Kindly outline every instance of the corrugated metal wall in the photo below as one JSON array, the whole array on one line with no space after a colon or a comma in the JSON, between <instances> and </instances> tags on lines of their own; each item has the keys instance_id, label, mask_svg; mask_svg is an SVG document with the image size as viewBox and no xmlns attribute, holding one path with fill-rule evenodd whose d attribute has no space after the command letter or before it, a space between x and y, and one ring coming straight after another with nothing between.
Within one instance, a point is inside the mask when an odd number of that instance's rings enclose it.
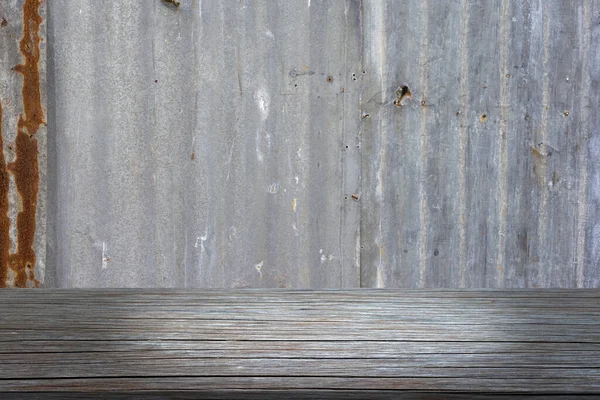
<instances>
[{"instance_id":1,"label":"corrugated metal wall","mask_svg":"<svg viewBox=\"0 0 600 400\"><path fill-rule=\"evenodd\" d=\"M182 0L179 8L158 0L123 2L87 0L53 0L47 4L48 48L48 225L45 285L63 287L281 287L304 288L385 287L600 287L600 120L600 0L541 1L525 0L289 1L219 1ZM17 54L3 30L1 54ZM16 86L16 82L3 78L2 101ZM15 11L24 1L9 2Z\"/></svg>"}]
</instances>

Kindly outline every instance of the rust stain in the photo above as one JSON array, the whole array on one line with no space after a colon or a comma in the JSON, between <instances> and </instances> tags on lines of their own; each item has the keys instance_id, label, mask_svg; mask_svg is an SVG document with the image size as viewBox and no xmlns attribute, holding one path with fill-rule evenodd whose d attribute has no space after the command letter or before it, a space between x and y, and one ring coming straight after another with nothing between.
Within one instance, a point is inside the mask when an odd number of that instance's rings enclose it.
<instances>
[{"instance_id":1,"label":"rust stain","mask_svg":"<svg viewBox=\"0 0 600 400\"><path fill-rule=\"evenodd\" d=\"M9 193L9 178L6 166L4 154L2 131L2 105L0 102L0 287L5 287L8 274L8 265L10 246L9 229L10 231L10 220L8 216L9 204L8 191Z\"/></svg>"},{"instance_id":2,"label":"rust stain","mask_svg":"<svg viewBox=\"0 0 600 400\"><path fill-rule=\"evenodd\" d=\"M44 115L41 103L39 66L40 52L39 44L41 40L39 32L42 19L38 11L43 0L25 0L23 7L23 36L20 42L20 50L24 58L24 63L16 66L12 69L21 74L23 78L22 94L24 115L19 115L17 134L15 142L15 161L8 165L8 170L13 174L17 190L21 197L22 209L17 216L17 251L9 256L9 268L15 272L15 279L14 286L19 287L27 287L29 282L35 287L39 286L39 281L35 278L34 269L36 262L36 255L33 247L36 228L36 214L39 182L37 133L40 127L44 123Z\"/></svg>"}]
</instances>

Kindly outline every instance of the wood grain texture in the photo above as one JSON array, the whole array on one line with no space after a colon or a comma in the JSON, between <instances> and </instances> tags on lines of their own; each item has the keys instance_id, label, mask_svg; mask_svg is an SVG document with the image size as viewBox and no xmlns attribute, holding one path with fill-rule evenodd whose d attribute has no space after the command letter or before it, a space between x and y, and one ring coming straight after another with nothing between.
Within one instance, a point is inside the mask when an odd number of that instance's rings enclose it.
<instances>
[{"instance_id":1,"label":"wood grain texture","mask_svg":"<svg viewBox=\"0 0 600 400\"><path fill-rule=\"evenodd\" d=\"M413 396L413 391L455 393L600 394L600 291L518 291L514 292L392 291L234 291L189 291L113 290L69 291L46 290L33 292L0 291L0 313L3 317L0 329L0 390L8 392L138 392L193 391L204 393L291 391L297 393L371 390Z\"/></svg>"}]
</instances>

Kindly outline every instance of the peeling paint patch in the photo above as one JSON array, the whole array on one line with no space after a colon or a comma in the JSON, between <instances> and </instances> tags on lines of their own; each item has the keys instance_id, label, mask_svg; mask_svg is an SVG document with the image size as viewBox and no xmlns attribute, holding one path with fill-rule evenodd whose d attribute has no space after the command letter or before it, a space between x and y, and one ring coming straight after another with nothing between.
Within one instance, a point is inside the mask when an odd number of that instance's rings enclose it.
<instances>
[{"instance_id":1,"label":"peeling paint patch","mask_svg":"<svg viewBox=\"0 0 600 400\"><path fill-rule=\"evenodd\" d=\"M27 287L29 282L35 287L39 286L39 281L35 277L34 270L36 263L36 255L33 247L36 228L36 216L39 182L37 133L41 125L45 123L41 102L39 64L41 38L39 32L42 21L39 10L42 0L25 0L23 7L23 36L20 42L20 49L25 61L12 69L23 76L22 96L24 115L19 115L17 134L15 142L15 161L7 165L7 169L13 174L17 190L21 198L22 208L17 217L17 251L9 256L8 266L16 275L14 282L14 287Z\"/></svg>"},{"instance_id":2,"label":"peeling paint patch","mask_svg":"<svg viewBox=\"0 0 600 400\"><path fill-rule=\"evenodd\" d=\"M260 132L258 128L256 131L256 141L255 139L256 145L256 151L257 159L260 163L261 162L264 160L264 156L261 150L260 141Z\"/></svg>"},{"instance_id":3,"label":"peeling paint patch","mask_svg":"<svg viewBox=\"0 0 600 400\"><path fill-rule=\"evenodd\" d=\"M261 115L261 120L264 121L268 118L269 113L270 97L264 88L260 88L255 94L255 99Z\"/></svg>"},{"instance_id":4,"label":"peeling paint patch","mask_svg":"<svg viewBox=\"0 0 600 400\"><path fill-rule=\"evenodd\" d=\"M102 242L102 269L106 269L108 268L108 264L110 260L110 258L107 254L107 247L105 242Z\"/></svg>"}]
</instances>

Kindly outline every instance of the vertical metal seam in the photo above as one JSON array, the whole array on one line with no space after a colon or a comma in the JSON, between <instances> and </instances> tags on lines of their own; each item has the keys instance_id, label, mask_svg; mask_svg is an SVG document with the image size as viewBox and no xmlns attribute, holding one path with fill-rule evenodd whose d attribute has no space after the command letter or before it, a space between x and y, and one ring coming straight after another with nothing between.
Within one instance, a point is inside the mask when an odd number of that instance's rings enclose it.
<instances>
[{"instance_id":1,"label":"vertical metal seam","mask_svg":"<svg viewBox=\"0 0 600 400\"><path fill-rule=\"evenodd\" d=\"M581 42L581 53L583 54L582 71L582 89L580 99L580 132L583 136L585 144L589 140L590 134L590 103L590 91L591 83L590 76L591 26L590 22L591 14L591 0L587 0L583 6L583 33L580 38ZM578 288L584 288L584 281L585 241L586 237L585 226L587 218L587 199L588 177L587 164L588 160L586 147L581 146L579 154L578 203L577 239L576 268L576 283Z\"/></svg>"},{"instance_id":2,"label":"vertical metal seam","mask_svg":"<svg viewBox=\"0 0 600 400\"><path fill-rule=\"evenodd\" d=\"M378 201L380 202L379 207L378 242L379 256L377 270L376 287L381 288L385 287L385 283L383 275L383 252L382 207L384 200L383 175L385 171L386 153L387 137L381 114L384 108L380 107L378 114L378 125L380 137L380 147L379 166L377 174L377 186L376 191L379 195ZM384 5L382 1L377 1L376 4L378 32L379 73L380 79L381 103L385 104L385 97L386 93L385 88L385 45L384 14L383 9Z\"/></svg>"},{"instance_id":3,"label":"vertical metal seam","mask_svg":"<svg viewBox=\"0 0 600 400\"><path fill-rule=\"evenodd\" d=\"M466 234L467 227L466 216L466 200L467 196L466 189L466 149L468 137L467 127L468 119L469 90L468 81L469 74L468 57L468 40L469 18L469 0L462 0L461 7L461 73L461 111L459 143L459 195L460 213L459 217L460 235L459 249L460 287L463 288L466 286Z\"/></svg>"},{"instance_id":4,"label":"vertical metal seam","mask_svg":"<svg viewBox=\"0 0 600 400\"><path fill-rule=\"evenodd\" d=\"M500 80L501 84L500 91L500 109L499 138L500 156L499 161L500 165L499 194L500 199L497 258L497 286L503 286L505 278L504 273L504 263L505 241L508 203L507 194L507 131L508 107L507 101L508 81L507 75L508 67L507 55L509 38L509 0L503 0L502 7L501 37L500 42Z\"/></svg>"},{"instance_id":5,"label":"vertical metal seam","mask_svg":"<svg viewBox=\"0 0 600 400\"><path fill-rule=\"evenodd\" d=\"M428 143L427 120L427 107L421 107L420 144L420 177L419 188L420 210L419 256L419 287L423 288L425 284L425 275L427 264L427 223L428 217L426 185L427 187L427 147ZM429 34L429 25L428 16L429 0L422 0L422 21L423 31L420 56L420 81L423 99L428 91L427 80L427 65Z\"/></svg>"},{"instance_id":6,"label":"vertical metal seam","mask_svg":"<svg viewBox=\"0 0 600 400\"><path fill-rule=\"evenodd\" d=\"M540 268L543 272L541 283L543 287L547 286L548 273L544 270L547 265L545 257L539 252L545 242L547 237L548 201L548 191L545 183L546 179L547 163L546 157L547 153L546 149L547 143L548 116L550 97L550 74L549 70L550 42L551 12L546 4L542 12L542 17L544 21L543 30L543 65L542 79L543 83L542 110L542 116L540 130L540 137L539 142L533 144L535 148L539 147L541 153L540 156L538 189L540 192L540 198L537 240L538 260L540 264Z\"/></svg>"},{"instance_id":7,"label":"vertical metal seam","mask_svg":"<svg viewBox=\"0 0 600 400\"><path fill-rule=\"evenodd\" d=\"M341 105L342 109L342 117L341 124L342 134L341 132L342 140L341 144L340 171L341 178L340 181L340 189L339 198L341 199L346 191L347 187L345 179L346 175L345 164L348 153L343 151L343 147L346 140L346 117L345 113L346 97L342 97ZM343 234L343 227L346 214L349 211L348 202L343 202L342 212L340 213L339 224L338 243L339 247L341 268L340 269L339 287L342 288L343 286L345 270L345 261L342 236ZM346 11L345 16L345 24L343 32L343 57L344 63L346 66L347 54L347 43L348 15ZM344 82L347 78L347 71L344 69ZM349 0L347 0L345 6L347 10Z\"/></svg>"},{"instance_id":8,"label":"vertical metal seam","mask_svg":"<svg viewBox=\"0 0 600 400\"><path fill-rule=\"evenodd\" d=\"M363 211L361 202L358 215L357 244L355 251L358 263L359 277L359 288L363 288L363 267L361 250L362 242L362 219ZM364 31L364 5L363 0L359 0L359 18L360 40L360 59L361 71L365 69L364 62L364 53L365 49L364 42L365 38ZM358 135L359 133L358 141L359 145L358 158L358 164L359 192L363 197L362 184L363 158L362 133L362 125L360 125ZM362 79L359 92L359 111L358 118L361 118L363 111L363 107L362 98L364 90L364 85Z\"/></svg>"}]
</instances>

